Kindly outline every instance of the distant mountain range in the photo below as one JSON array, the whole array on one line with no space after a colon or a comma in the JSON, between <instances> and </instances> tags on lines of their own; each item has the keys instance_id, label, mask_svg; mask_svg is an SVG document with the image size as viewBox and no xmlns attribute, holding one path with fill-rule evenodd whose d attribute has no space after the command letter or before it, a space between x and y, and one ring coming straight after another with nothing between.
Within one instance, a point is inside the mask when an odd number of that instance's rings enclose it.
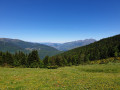
<instances>
[{"instance_id":1,"label":"distant mountain range","mask_svg":"<svg viewBox=\"0 0 120 90\"><path fill-rule=\"evenodd\" d=\"M22 51L26 53L28 53L32 51L33 50L38 50L39 55L42 60L46 55L51 56L55 55L60 53L60 51L52 47L45 45L37 43L28 42L16 39L2 38L0 38L0 51L4 51L2 52L8 51L12 53L14 53L18 51Z\"/></svg>"},{"instance_id":2,"label":"distant mountain range","mask_svg":"<svg viewBox=\"0 0 120 90\"><path fill-rule=\"evenodd\" d=\"M84 40L80 40L71 42L63 43L64 44L58 43L42 43L42 44L50 46L55 48L61 51L66 51L79 47L87 45L95 42L97 40L93 39L86 39Z\"/></svg>"},{"instance_id":3,"label":"distant mountain range","mask_svg":"<svg viewBox=\"0 0 120 90\"><path fill-rule=\"evenodd\" d=\"M22 51L26 53L28 53L32 51L33 50L38 50L39 55L42 60L45 56L49 55L47 56L53 56L62 52L65 51L78 47L82 46L87 45L96 41L97 40L92 39L80 40L71 42L63 43L64 44L58 43L38 43L28 42L17 39L4 38L0 38L0 51L6 52L7 51L12 52L10 53L14 53L18 51Z\"/></svg>"}]
</instances>

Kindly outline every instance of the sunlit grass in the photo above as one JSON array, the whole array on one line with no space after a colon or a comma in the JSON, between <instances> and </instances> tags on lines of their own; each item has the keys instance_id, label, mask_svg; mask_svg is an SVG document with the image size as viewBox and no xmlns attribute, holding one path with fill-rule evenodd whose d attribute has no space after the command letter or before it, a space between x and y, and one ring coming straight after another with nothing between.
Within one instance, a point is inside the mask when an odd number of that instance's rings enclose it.
<instances>
[{"instance_id":1,"label":"sunlit grass","mask_svg":"<svg viewBox=\"0 0 120 90\"><path fill-rule=\"evenodd\" d=\"M119 90L120 88L120 64L118 63L109 63L111 64L91 65L84 65L67 67L63 67L56 69L49 69L31 68L6 68L0 67L0 89L3 90L7 90L5 89L12 90L14 89L17 90L25 89L28 90L38 89L43 90L56 90L56 89L60 90L64 89L69 90L81 90L86 89L101 90L105 89L110 90Z\"/></svg>"}]
</instances>

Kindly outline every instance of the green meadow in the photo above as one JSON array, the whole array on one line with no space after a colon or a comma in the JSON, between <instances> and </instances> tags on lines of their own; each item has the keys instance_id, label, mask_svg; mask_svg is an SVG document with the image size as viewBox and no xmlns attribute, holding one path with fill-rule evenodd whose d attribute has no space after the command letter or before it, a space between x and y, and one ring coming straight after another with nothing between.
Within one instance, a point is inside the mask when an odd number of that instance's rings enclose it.
<instances>
[{"instance_id":1,"label":"green meadow","mask_svg":"<svg viewBox=\"0 0 120 90\"><path fill-rule=\"evenodd\" d=\"M107 64L103 64L85 65L76 66L66 67L61 67L57 69L33 68L10 68L0 67L0 90L65 90L92 90L120 90L120 63L109 63Z\"/></svg>"}]
</instances>

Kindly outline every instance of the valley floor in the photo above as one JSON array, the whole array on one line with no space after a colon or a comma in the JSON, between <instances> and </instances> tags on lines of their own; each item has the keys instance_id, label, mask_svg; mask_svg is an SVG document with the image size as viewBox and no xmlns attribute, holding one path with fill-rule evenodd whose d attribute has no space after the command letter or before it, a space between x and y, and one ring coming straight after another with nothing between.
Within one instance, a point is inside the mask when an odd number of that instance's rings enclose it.
<instances>
[{"instance_id":1,"label":"valley floor","mask_svg":"<svg viewBox=\"0 0 120 90\"><path fill-rule=\"evenodd\" d=\"M43 90L64 90L62 89L71 90L85 90L89 89L96 90L101 90L105 89L114 90L120 90L120 63L111 63L107 64L102 64L88 65L84 65L67 67L63 67L56 69L49 69L31 68L6 68L0 67L0 90L21 90L21 89L30 90L36 89Z\"/></svg>"}]
</instances>

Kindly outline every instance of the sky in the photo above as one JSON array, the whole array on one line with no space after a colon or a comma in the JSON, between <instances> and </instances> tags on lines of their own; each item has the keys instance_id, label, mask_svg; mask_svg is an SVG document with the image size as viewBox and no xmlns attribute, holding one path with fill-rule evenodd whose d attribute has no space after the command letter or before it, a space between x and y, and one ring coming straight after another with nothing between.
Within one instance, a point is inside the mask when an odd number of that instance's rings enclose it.
<instances>
[{"instance_id":1,"label":"sky","mask_svg":"<svg viewBox=\"0 0 120 90\"><path fill-rule=\"evenodd\" d=\"M93 39L100 40L100 39L115 35L120 34L120 0L0 0L0 38L7 38L20 39L25 41L38 42L51 42L60 43L78 40L91 39Z\"/></svg>"}]
</instances>

